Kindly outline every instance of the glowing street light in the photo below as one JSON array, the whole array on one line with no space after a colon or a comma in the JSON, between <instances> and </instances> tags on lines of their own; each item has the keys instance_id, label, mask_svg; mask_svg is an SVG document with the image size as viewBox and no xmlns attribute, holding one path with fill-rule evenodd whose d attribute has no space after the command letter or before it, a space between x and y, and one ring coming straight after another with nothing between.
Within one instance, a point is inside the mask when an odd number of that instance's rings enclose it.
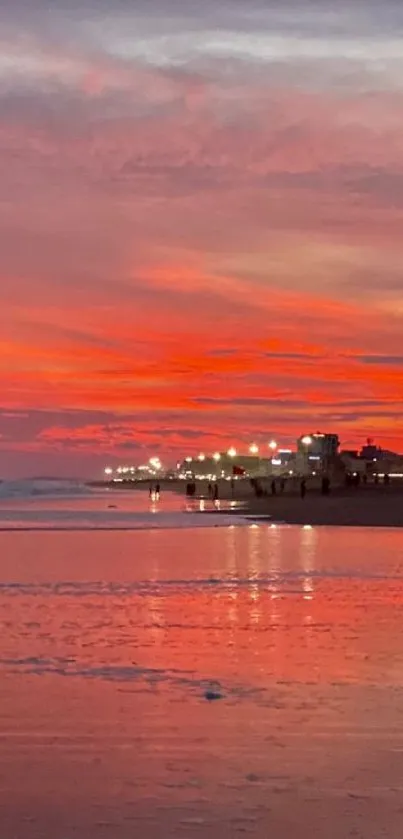
<instances>
[{"instance_id":1,"label":"glowing street light","mask_svg":"<svg viewBox=\"0 0 403 839\"><path fill-rule=\"evenodd\" d=\"M307 435L303 437L301 441L303 445L307 446L311 446L313 442L313 438L309 435Z\"/></svg>"},{"instance_id":2,"label":"glowing street light","mask_svg":"<svg viewBox=\"0 0 403 839\"><path fill-rule=\"evenodd\" d=\"M221 454L219 452L215 452L213 456L214 461L217 463L219 462L221 458Z\"/></svg>"},{"instance_id":3,"label":"glowing street light","mask_svg":"<svg viewBox=\"0 0 403 839\"><path fill-rule=\"evenodd\" d=\"M272 440L268 445L271 450L274 451L277 449L277 445L276 441Z\"/></svg>"},{"instance_id":4,"label":"glowing street light","mask_svg":"<svg viewBox=\"0 0 403 839\"><path fill-rule=\"evenodd\" d=\"M259 448L257 444L254 443L249 446L249 452L253 455L257 455L259 452Z\"/></svg>"},{"instance_id":5,"label":"glowing street light","mask_svg":"<svg viewBox=\"0 0 403 839\"><path fill-rule=\"evenodd\" d=\"M192 457L188 456L185 458L185 462L187 463L191 463L192 461Z\"/></svg>"},{"instance_id":6,"label":"glowing street light","mask_svg":"<svg viewBox=\"0 0 403 839\"><path fill-rule=\"evenodd\" d=\"M104 474L108 476L112 475L113 473L113 469L109 467L106 467L104 471Z\"/></svg>"},{"instance_id":7,"label":"glowing street light","mask_svg":"<svg viewBox=\"0 0 403 839\"><path fill-rule=\"evenodd\" d=\"M200 453L198 457L198 460L201 462L205 461L205 455L202 453Z\"/></svg>"},{"instance_id":8,"label":"glowing street light","mask_svg":"<svg viewBox=\"0 0 403 839\"><path fill-rule=\"evenodd\" d=\"M229 457L234 458L232 457L236 457L237 453L236 449L233 447L231 447L228 451L227 453Z\"/></svg>"}]
</instances>

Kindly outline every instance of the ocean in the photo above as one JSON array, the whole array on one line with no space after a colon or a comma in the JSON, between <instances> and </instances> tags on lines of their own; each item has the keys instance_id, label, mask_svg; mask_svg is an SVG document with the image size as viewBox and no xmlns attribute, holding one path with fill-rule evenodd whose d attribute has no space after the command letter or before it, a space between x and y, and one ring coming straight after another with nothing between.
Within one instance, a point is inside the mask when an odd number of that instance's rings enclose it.
<instances>
[{"instance_id":1,"label":"ocean","mask_svg":"<svg viewBox=\"0 0 403 839\"><path fill-rule=\"evenodd\" d=\"M231 502L221 502L222 514L218 517L214 512L213 503L206 501L187 501L179 493L163 491L159 499L150 498L147 491L112 489L108 487L95 487L80 481L38 478L0 483L0 529L74 530L109 529L127 530L189 527L227 526L230 520L225 515L225 503L230 511ZM239 519L238 524L245 524L244 520ZM231 522L236 521L231 513Z\"/></svg>"},{"instance_id":2,"label":"ocean","mask_svg":"<svg viewBox=\"0 0 403 839\"><path fill-rule=\"evenodd\" d=\"M146 493L106 492L70 482L34 481L1 484L0 497L0 835L6 839L167 839L171 837L223 839L246 835L260 839L298 837L401 839L403 824L402 792L403 716L403 531L383 529L293 527L248 521L237 516L200 514L177 495L163 494L159 502L150 501Z\"/></svg>"}]
</instances>

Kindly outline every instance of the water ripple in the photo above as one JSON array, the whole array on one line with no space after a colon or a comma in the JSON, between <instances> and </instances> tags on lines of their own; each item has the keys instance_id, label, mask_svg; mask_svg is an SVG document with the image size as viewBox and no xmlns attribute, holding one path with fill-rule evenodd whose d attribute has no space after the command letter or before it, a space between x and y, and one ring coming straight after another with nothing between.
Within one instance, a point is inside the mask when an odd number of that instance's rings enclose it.
<instances>
[{"instance_id":1,"label":"water ripple","mask_svg":"<svg viewBox=\"0 0 403 839\"><path fill-rule=\"evenodd\" d=\"M65 657L49 658L30 656L29 657L7 658L0 658L0 667L10 673L16 674L21 672L25 675L35 675L39 676L54 675L66 677L78 677L86 679L131 684L139 683L141 688L145 686L149 689L153 689L163 686L185 689L196 695L208 699L214 694L214 698L231 699L253 698L265 692L264 689L251 686L223 684L218 680L199 678L194 671L171 669L147 668L135 664L119 665L100 664L92 666L80 664L72 657Z\"/></svg>"}]
</instances>

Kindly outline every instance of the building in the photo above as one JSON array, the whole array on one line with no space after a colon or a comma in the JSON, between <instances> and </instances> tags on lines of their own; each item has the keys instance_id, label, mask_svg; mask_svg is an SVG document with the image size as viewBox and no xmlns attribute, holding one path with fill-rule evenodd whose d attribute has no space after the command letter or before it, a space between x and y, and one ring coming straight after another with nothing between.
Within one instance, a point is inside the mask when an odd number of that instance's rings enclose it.
<instances>
[{"instance_id":1,"label":"building","mask_svg":"<svg viewBox=\"0 0 403 839\"><path fill-rule=\"evenodd\" d=\"M290 449L283 449L279 448L275 453L271 459L271 471L274 476L291 475L296 471L296 454Z\"/></svg>"},{"instance_id":2,"label":"building","mask_svg":"<svg viewBox=\"0 0 403 839\"><path fill-rule=\"evenodd\" d=\"M339 438L337 434L329 433L316 432L302 435L297 441L297 469L300 474L314 474L318 472L324 472L330 469L336 460L340 443Z\"/></svg>"},{"instance_id":3,"label":"building","mask_svg":"<svg viewBox=\"0 0 403 839\"><path fill-rule=\"evenodd\" d=\"M375 445L372 439L368 438L366 444L362 448L360 452L360 457L367 461L377 462L377 461L398 459L400 456L398 453L388 450L382 448Z\"/></svg>"},{"instance_id":4,"label":"building","mask_svg":"<svg viewBox=\"0 0 403 839\"><path fill-rule=\"evenodd\" d=\"M177 465L177 473L180 478L187 478L204 479L212 481L229 477L263 477L271 474L271 459L259 457L258 455L238 455L234 449L227 452L217 452L211 456L201 454L195 457L188 457Z\"/></svg>"}]
</instances>

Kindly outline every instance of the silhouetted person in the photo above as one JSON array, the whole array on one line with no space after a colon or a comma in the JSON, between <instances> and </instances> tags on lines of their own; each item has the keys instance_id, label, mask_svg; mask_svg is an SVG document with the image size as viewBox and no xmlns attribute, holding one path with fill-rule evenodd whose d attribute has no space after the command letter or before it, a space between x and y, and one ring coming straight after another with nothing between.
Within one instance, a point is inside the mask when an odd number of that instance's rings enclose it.
<instances>
[{"instance_id":1,"label":"silhouetted person","mask_svg":"<svg viewBox=\"0 0 403 839\"><path fill-rule=\"evenodd\" d=\"M280 481L280 492L281 494L284 493L285 488L286 484L285 480L283 477Z\"/></svg>"},{"instance_id":2,"label":"silhouetted person","mask_svg":"<svg viewBox=\"0 0 403 839\"><path fill-rule=\"evenodd\" d=\"M273 496L276 495L276 483L274 479L273 479L271 483L271 493Z\"/></svg>"},{"instance_id":3,"label":"silhouetted person","mask_svg":"<svg viewBox=\"0 0 403 839\"><path fill-rule=\"evenodd\" d=\"M377 485L379 482L379 476L377 472L374 476L374 483Z\"/></svg>"},{"instance_id":4,"label":"silhouetted person","mask_svg":"<svg viewBox=\"0 0 403 839\"><path fill-rule=\"evenodd\" d=\"M387 472L384 476L384 483L385 485L389 485L390 481L389 473L388 475Z\"/></svg>"},{"instance_id":5,"label":"silhouetted person","mask_svg":"<svg viewBox=\"0 0 403 839\"><path fill-rule=\"evenodd\" d=\"M231 492L232 496L234 495L235 483L234 479L235 478L231 477L231 483L230 481L231 488Z\"/></svg>"},{"instance_id":6,"label":"silhouetted person","mask_svg":"<svg viewBox=\"0 0 403 839\"><path fill-rule=\"evenodd\" d=\"M368 479L368 477L366 473L364 473L363 476L363 484L366 485L367 485Z\"/></svg>"},{"instance_id":7,"label":"silhouetted person","mask_svg":"<svg viewBox=\"0 0 403 839\"><path fill-rule=\"evenodd\" d=\"M213 488L211 483L209 481L208 486L208 495L211 499L213 492Z\"/></svg>"},{"instance_id":8,"label":"silhouetted person","mask_svg":"<svg viewBox=\"0 0 403 839\"><path fill-rule=\"evenodd\" d=\"M154 485L150 484L149 489L149 497L151 498L153 495L153 486Z\"/></svg>"},{"instance_id":9,"label":"silhouetted person","mask_svg":"<svg viewBox=\"0 0 403 839\"><path fill-rule=\"evenodd\" d=\"M303 498L305 497L306 493L306 480L304 477L301 481L300 486L300 497Z\"/></svg>"},{"instance_id":10,"label":"silhouetted person","mask_svg":"<svg viewBox=\"0 0 403 839\"><path fill-rule=\"evenodd\" d=\"M328 476L323 476L321 483L321 491L322 495L328 495L330 491L330 480Z\"/></svg>"},{"instance_id":11,"label":"silhouetted person","mask_svg":"<svg viewBox=\"0 0 403 839\"><path fill-rule=\"evenodd\" d=\"M219 493L218 484L217 481L214 485L213 492L213 497L214 501L217 501L219 498Z\"/></svg>"}]
</instances>

